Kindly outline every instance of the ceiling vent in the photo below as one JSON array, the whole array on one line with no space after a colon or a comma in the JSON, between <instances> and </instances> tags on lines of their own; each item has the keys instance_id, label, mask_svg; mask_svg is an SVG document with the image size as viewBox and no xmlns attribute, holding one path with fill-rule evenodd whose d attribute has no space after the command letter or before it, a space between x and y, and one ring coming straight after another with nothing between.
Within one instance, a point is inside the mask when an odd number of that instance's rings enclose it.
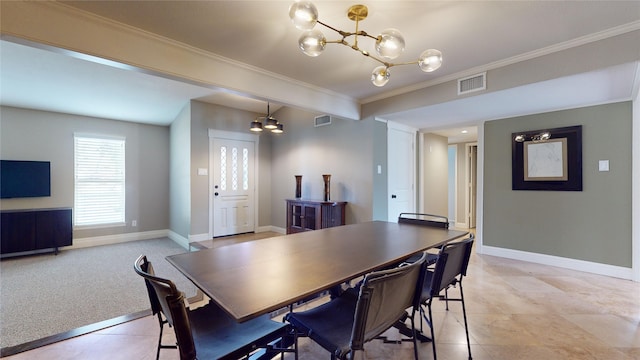
<instances>
[{"instance_id":1,"label":"ceiling vent","mask_svg":"<svg viewBox=\"0 0 640 360\"><path fill-rule=\"evenodd\" d=\"M322 115L314 118L314 126L317 127L321 126L330 125L331 123L331 116L329 115Z\"/></svg>"},{"instance_id":2,"label":"ceiling vent","mask_svg":"<svg viewBox=\"0 0 640 360\"><path fill-rule=\"evenodd\" d=\"M458 79L458 95L466 94L472 92L478 91L486 89L486 72L474 75L464 78Z\"/></svg>"}]
</instances>

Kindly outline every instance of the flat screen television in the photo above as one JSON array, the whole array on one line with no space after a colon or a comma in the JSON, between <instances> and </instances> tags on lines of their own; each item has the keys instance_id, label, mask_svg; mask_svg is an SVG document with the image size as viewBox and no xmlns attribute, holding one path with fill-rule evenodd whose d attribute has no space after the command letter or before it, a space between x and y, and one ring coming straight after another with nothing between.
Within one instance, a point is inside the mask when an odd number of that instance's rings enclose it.
<instances>
[{"instance_id":1,"label":"flat screen television","mask_svg":"<svg viewBox=\"0 0 640 360\"><path fill-rule=\"evenodd\" d=\"M50 184L50 162L46 161L29 161L7 160L0 160L0 198L47 197L51 195Z\"/></svg>"}]
</instances>

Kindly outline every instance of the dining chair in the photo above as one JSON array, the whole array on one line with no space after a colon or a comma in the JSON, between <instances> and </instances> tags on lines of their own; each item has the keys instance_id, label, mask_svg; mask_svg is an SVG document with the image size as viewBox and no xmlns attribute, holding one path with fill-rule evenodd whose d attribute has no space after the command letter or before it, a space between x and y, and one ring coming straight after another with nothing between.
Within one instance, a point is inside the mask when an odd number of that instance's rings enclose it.
<instances>
[{"instance_id":1,"label":"dining chair","mask_svg":"<svg viewBox=\"0 0 640 360\"><path fill-rule=\"evenodd\" d=\"M443 216L424 213L417 213L401 212L398 217L398 223L403 224L408 224L445 229L449 229L449 221L447 217ZM434 264L437 258L437 254L429 252L426 261L428 265ZM419 258L422 254L416 254L405 260L407 262L412 262Z\"/></svg>"},{"instance_id":2,"label":"dining chair","mask_svg":"<svg viewBox=\"0 0 640 360\"><path fill-rule=\"evenodd\" d=\"M391 269L376 271L367 274L358 289L354 288L348 289L338 297L316 307L305 311L288 313L284 319L294 327L296 345L299 337L305 335L330 352L332 360L339 359L353 359L357 351L364 351L364 344L376 338L406 316L405 309L412 307L413 311L410 317L413 334L414 357L418 360L418 353L414 316L420 305L426 255L414 263Z\"/></svg>"},{"instance_id":3,"label":"dining chair","mask_svg":"<svg viewBox=\"0 0 640 360\"><path fill-rule=\"evenodd\" d=\"M420 313L430 328L433 353L433 360L437 359L435 334L432 313L432 304L434 299L443 299L446 303L446 310L449 311L449 301L460 301L462 305L463 314L469 359L472 359L466 310L462 285L462 280L466 275L468 265L474 241L474 237L472 236L463 240L446 244L440 249L434 268L425 270L424 283L421 295L420 306ZM459 287L460 298L449 298L447 290L455 286ZM428 309L428 317L425 313L424 309L425 305ZM441 296L443 290L445 295Z\"/></svg>"},{"instance_id":4,"label":"dining chair","mask_svg":"<svg viewBox=\"0 0 640 360\"><path fill-rule=\"evenodd\" d=\"M210 359L236 360L242 358L248 358L249 354L269 359L284 352L295 352L297 357L297 348L283 348L279 346L290 331L290 326L284 323L273 321L266 316L239 323L213 302L196 309L187 309L185 295L177 289L174 283L170 280L155 276L152 264L148 261L146 256L140 255L134 263L134 269L136 273L144 278L153 314L157 315L160 325L160 333L156 355L156 360L160 357L160 350L166 348L178 348L181 360ZM162 345L162 338L163 330L165 323L174 328L176 339L176 345ZM257 349L261 349L262 353L254 354Z\"/></svg>"}]
</instances>

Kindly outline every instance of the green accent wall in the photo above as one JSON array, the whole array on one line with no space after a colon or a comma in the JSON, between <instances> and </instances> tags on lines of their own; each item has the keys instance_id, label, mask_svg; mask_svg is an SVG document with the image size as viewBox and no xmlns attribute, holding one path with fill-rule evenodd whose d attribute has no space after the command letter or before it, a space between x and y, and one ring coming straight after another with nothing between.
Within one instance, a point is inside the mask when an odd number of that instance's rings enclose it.
<instances>
[{"instance_id":1,"label":"green accent wall","mask_svg":"<svg viewBox=\"0 0 640 360\"><path fill-rule=\"evenodd\" d=\"M632 264L632 216L631 212L632 200L632 102L615 103L485 122L484 127L484 190L483 245L556 256L630 268ZM511 185L511 133L516 132L569 126L582 125L582 139L583 191L513 191ZM610 160L610 171L601 173L598 169L598 160Z\"/></svg>"}]
</instances>

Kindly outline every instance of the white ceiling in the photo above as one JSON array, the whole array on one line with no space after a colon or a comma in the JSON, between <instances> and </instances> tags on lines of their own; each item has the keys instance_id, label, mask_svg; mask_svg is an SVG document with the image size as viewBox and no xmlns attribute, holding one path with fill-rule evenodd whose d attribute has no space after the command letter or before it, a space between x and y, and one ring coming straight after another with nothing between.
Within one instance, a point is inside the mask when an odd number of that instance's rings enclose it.
<instances>
[{"instance_id":1,"label":"white ceiling","mask_svg":"<svg viewBox=\"0 0 640 360\"><path fill-rule=\"evenodd\" d=\"M491 64L623 26L640 28L640 1L376 1L366 1L370 16L361 23L361 29L374 34L387 27L395 27L405 35L407 45L405 53L398 61L412 61L423 49L436 48L444 53L444 65L436 72L425 74L414 65L393 67L391 80L384 88L378 88L369 83L370 72L378 64L344 46L329 44L325 53L316 58L309 58L297 49L297 39L300 33L288 19L289 1L63 1L64 4L193 46L229 59L287 78L349 97L365 103L397 93L409 88L417 88ZM269 94L263 94L260 98L199 86L98 62L72 57L65 53L13 43L16 39L5 39L0 44L0 104L145 123L169 124L191 98L265 114ZM442 130L457 125L470 125L477 121L630 98L636 80L637 62L574 76L394 114L386 114L384 118L422 129ZM352 32L354 23L345 17L346 8L351 4L341 1L315 1L321 22ZM336 35L322 29L329 40L336 39ZM286 104L272 104L272 111ZM359 45L364 48L366 39L361 39Z\"/></svg>"}]
</instances>

